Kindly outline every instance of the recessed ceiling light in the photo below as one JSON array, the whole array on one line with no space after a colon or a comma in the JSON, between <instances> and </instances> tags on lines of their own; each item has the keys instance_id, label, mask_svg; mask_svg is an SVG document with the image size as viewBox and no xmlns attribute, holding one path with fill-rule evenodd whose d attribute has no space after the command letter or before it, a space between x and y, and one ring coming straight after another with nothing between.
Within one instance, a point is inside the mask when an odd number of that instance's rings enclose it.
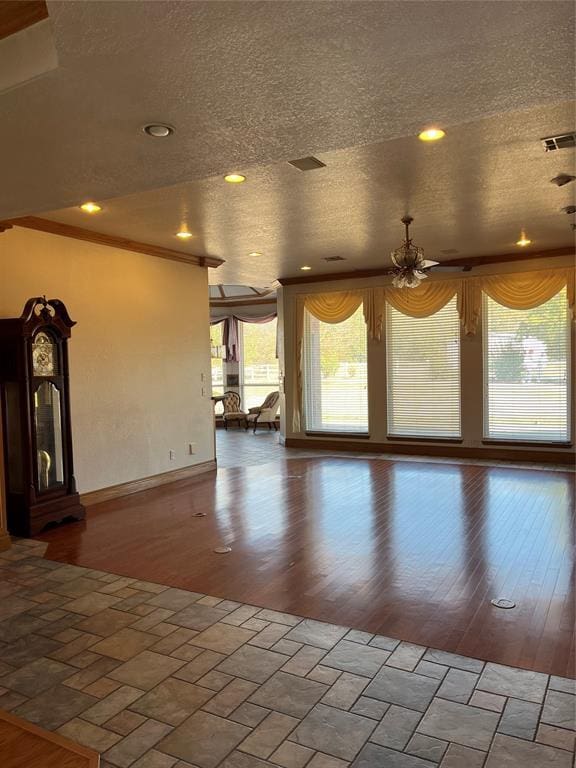
<instances>
[{"instance_id":1,"label":"recessed ceiling light","mask_svg":"<svg viewBox=\"0 0 576 768\"><path fill-rule=\"evenodd\" d=\"M308 271L312 269L310 266L306 265L300 267L300 270L304 271Z\"/></svg>"},{"instance_id":2,"label":"recessed ceiling light","mask_svg":"<svg viewBox=\"0 0 576 768\"><path fill-rule=\"evenodd\" d=\"M262 253L260 252L255 251L248 254L251 257L257 257L262 256Z\"/></svg>"},{"instance_id":3,"label":"recessed ceiling light","mask_svg":"<svg viewBox=\"0 0 576 768\"><path fill-rule=\"evenodd\" d=\"M525 247L531 244L531 240L527 238L524 232L522 232L521 235L520 239L516 242L516 245L521 247Z\"/></svg>"},{"instance_id":4,"label":"recessed ceiling light","mask_svg":"<svg viewBox=\"0 0 576 768\"><path fill-rule=\"evenodd\" d=\"M95 203L90 201L79 206L81 210L87 213L96 213L102 210L101 206Z\"/></svg>"},{"instance_id":5,"label":"recessed ceiling light","mask_svg":"<svg viewBox=\"0 0 576 768\"><path fill-rule=\"evenodd\" d=\"M164 124L150 124L143 127L143 131L148 135L155 138L162 138L166 137L170 135L174 132L174 128L168 125Z\"/></svg>"},{"instance_id":6,"label":"recessed ceiling light","mask_svg":"<svg viewBox=\"0 0 576 768\"><path fill-rule=\"evenodd\" d=\"M176 237L177 237L184 240L187 239L191 238L193 235L189 232L185 230L183 230L176 233Z\"/></svg>"},{"instance_id":7,"label":"recessed ceiling light","mask_svg":"<svg viewBox=\"0 0 576 768\"><path fill-rule=\"evenodd\" d=\"M439 128L429 128L424 130L419 133L418 137L421 141L428 142L433 142L442 139L445 135L445 131Z\"/></svg>"},{"instance_id":8,"label":"recessed ceiling light","mask_svg":"<svg viewBox=\"0 0 576 768\"><path fill-rule=\"evenodd\" d=\"M244 175L237 173L231 173L224 176L225 181L232 184L242 183L247 179Z\"/></svg>"}]
</instances>

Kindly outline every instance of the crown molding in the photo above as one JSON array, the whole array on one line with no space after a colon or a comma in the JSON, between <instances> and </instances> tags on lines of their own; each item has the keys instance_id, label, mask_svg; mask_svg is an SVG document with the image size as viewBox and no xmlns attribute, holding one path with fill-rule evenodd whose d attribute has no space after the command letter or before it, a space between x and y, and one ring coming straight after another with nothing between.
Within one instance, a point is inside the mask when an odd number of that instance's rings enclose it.
<instances>
[{"instance_id":1,"label":"crown molding","mask_svg":"<svg viewBox=\"0 0 576 768\"><path fill-rule=\"evenodd\" d=\"M4 39L45 19L49 16L45 0L19 0L16 2L0 2L0 39Z\"/></svg>"},{"instance_id":2,"label":"crown molding","mask_svg":"<svg viewBox=\"0 0 576 768\"><path fill-rule=\"evenodd\" d=\"M540 258L547 258L576 255L576 249L572 246L547 250L516 253L509 253L497 255L483 255L475 257L464 257L440 262L439 266L446 267L468 267L467 274L476 267L485 265L526 261L530 261ZM378 277L389 275L391 266L380 267L380 268L333 273L327 273L303 276L279 278L278 282L283 286L295 285L344 280Z\"/></svg>"},{"instance_id":3,"label":"crown molding","mask_svg":"<svg viewBox=\"0 0 576 768\"><path fill-rule=\"evenodd\" d=\"M221 265L225 261L216 257L189 254L166 248L94 231L33 216L28 216L0 222L0 231L16 226L22 227L79 240L90 242L100 245L126 250L197 266L215 268Z\"/></svg>"}]
</instances>

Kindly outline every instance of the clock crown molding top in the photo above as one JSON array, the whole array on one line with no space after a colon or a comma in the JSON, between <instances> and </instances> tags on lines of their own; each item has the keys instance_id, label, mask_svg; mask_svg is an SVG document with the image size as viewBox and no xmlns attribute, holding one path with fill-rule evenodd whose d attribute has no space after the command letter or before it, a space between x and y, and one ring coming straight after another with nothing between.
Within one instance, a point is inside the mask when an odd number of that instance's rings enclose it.
<instances>
[{"instance_id":1,"label":"clock crown molding top","mask_svg":"<svg viewBox=\"0 0 576 768\"><path fill-rule=\"evenodd\" d=\"M77 323L71 319L63 302L56 298L48 299L44 296L29 299L26 304L20 319L22 322L24 335L31 336L35 333L38 327L47 323L50 323L58 328L64 337L69 337L71 329Z\"/></svg>"},{"instance_id":2,"label":"clock crown molding top","mask_svg":"<svg viewBox=\"0 0 576 768\"><path fill-rule=\"evenodd\" d=\"M70 316L63 302L55 297L47 300L45 296L30 298L26 303L20 318L3 319L0 323L0 336L13 334L13 328L18 327L20 335L24 338L29 338L35 335L36 331L48 323L57 329L63 338L70 338L71 330L76 323Z\"/></svg>"}]
</instances>

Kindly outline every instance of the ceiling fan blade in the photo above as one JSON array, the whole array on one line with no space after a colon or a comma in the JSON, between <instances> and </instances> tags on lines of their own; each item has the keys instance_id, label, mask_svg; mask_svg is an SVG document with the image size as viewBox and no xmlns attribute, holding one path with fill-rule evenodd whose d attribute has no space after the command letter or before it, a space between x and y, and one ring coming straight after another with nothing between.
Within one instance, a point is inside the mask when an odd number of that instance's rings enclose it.
<instances>
[{"instance_id":1,"label":"ceiling fan blade","mask_svg":"<svg viewBox=\"0 0 576 768\"><path fill-rule=\"evenodd\" d=\"M458 265L460 266L452 265L443 265L437 263L437 265L429 268L435 271L452 272L466 272L471 270L473 266L467 265Z\"/></svg>"},{"instance_id":2,"label":"ceiling fan blade","mask_svg":"<svg viewBox=\"0 0 576 768\"><path fill-rule=\"evenodd\" d=\"M424 260L423 263L423 269L429 269L439 264L440 263L432 260Z\"/></svg>"}]
</instances>

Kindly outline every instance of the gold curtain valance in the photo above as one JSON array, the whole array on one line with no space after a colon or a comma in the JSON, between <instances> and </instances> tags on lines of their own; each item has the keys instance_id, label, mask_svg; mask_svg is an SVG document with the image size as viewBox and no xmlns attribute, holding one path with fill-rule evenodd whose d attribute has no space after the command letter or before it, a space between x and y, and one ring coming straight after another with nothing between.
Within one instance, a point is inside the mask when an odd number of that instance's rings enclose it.
<instances>
[{"instance_id":1,"label":"gold curtain valance","mask_svg":"<svg viewBox=\"0 0 576 768\"><path fill-rule=\"evenodd\" d=\"M505 306L512 309L530 309L541 305L549 300L567 285L568 301L569 306L574 307L574 270L566 269L534 272L511 275L486 277L482 279L482 288L492 299Z\"/></svg>"},{"instance_id":2,"label":"gold curtain valance","mask_svg":"<svg viewBox=\"0 0 576 768\"><path fill-rule=\"evenodd\" d=\"M416 288L401 288L385 287L385 294L386 301L399 312L412 317L421 318L429 316L439 311L454 297L461 287L461 281L448 281L423 282Z\"/></svg>"},{"instance_id":3,"label":"gold curtain valance","mask_svg":"<svg viewBox=\"0 0 576 768\"><path fill-rule=\"evenodd\" d=\"M359 306L363 303L363 314L371 338L380 341L384 316L384 293L382 288L369 288L355 291L338 292L321 294L312 294L304 297L304 307L315 317L320 321L333 324L343 322L348 319L358 310Z\"/></svg>"},{"instance_id":4,"label":"gold curtain valance","mask_svg":"<svg viewBox=\"0 0 576 768\"><path fill-rule=\"evenodd\" d=\"M471 278L462 281L459 303L462 309L461 317L466 333L470 335L476 332L482 305L482 291L499 304L512 309L525 310L534 308L547 302L566 286L567 290L567 303L573 320L575 316L575 294L576 274L574 268L563 268L529 272Z\"/></svg>"},{"instance_id":5,"label":"gold curtain valance","mask_svg":"<svg viewBox=\"0 0 576 768\"><path fill-rule=\"evenodd\" d=\"M363 291L347 291L345 292L313 294L305 296L305 307L314 317L323 322L333 324L343 322L348 319L356 312L363 300Z\"/></svg>"},{"instance_id":6,"label":"gold curtain valance","mask_svg":"<svg viewBox=\"0 0 576 768\"><path fill-rule=\"evenodd\" d=\"M476 333L481 313L483 292L502 305L514 309L531 309L548 301L566 286L568 304L573 320L575 316L575 302L576 284L575 271L572 267L512 274L466 278L459 280L436 281L422 284L416 289L397 289L390 287L384 288L386 301L403 314L415 317L424 317L432 315L441 309L457 294L457 304L460 321L466 335L472 335Z\"/></svg>"}]
</instances>

